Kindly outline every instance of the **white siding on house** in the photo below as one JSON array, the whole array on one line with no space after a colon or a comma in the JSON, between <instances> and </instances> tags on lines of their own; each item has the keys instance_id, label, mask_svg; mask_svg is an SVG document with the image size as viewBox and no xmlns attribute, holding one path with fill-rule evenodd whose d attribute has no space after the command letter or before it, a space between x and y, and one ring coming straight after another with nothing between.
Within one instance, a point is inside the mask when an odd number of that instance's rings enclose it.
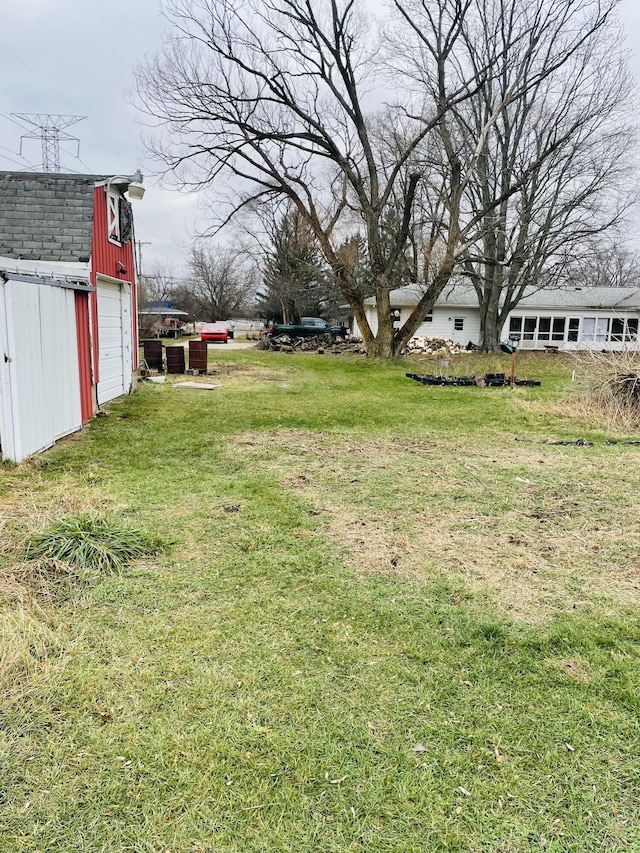
<instances>
[{"instance_id":1,"label":"white siding on house","mask_svg":"<svg viewBox=\"0 0 640 853\"><path fill-rule=\"evenodd\" d=\"M432 313L433 319L422 324L416 332L415 337L441 337L465 345L471 341L475 343L480 339L480 325L479 312L469 307L459 308L440 307L436 306ZM374 335L377 331L377 316L374 307L367 306L366 311L368 320ZM410 315L412 309L408 307L400 307L400 325L404 323ZM456 330L456 320L462 321L462 330ZM357 325L354 330L354 335L360 335Z\"/></svg>"},{"instance_id":2,"label":"white siding on house","mask_svg":"<svg viewBox=\"0 0 640 853\"><path fill-rule=\"evenodd\" d=\"M519 338L519 348L542 350L546 347L556 347L560 350L586 350L590 349L618 351L639 348L640 309L590 308L576 305L564 307L555 306L550 308L529 306L522 302L508 316L503 328L501 338L506 341L511 334L518 338L511 321L520 329ZM440 337L464 345L470 343L479 344L481 337L479 309L475 306L456 307L455 305L439 304L434 307L431 320L424 321L416 332L415 337ZM377 330L377 318L374 305L365 308L374 335ZM409 317L412 307L400 305L400 325ZM456 320L462 324L462 329L456 329ZM356 325L353 333L358 335L359 331Z\"/></svg>"},{"instance_id":3,"label":"white siding on house","mask_svg":"<svg viewBox=\"0 0 640 853\"><path fill-rule=\"evenodd\" d=\"M416 337L439 337L465 345L471 341L475 343L480 339L480 326L479 313L470 308L452 308L436 306L432 313L432 321L423 323L416 332ZM403 322L410 314L410 309L403 309L401 318ZM455 320L462 321L462 330L455 329Z\"/></svg>"},{"instance_id":4,"label":"white siding on house","mask_svg":"<svg viewBox=\"0 0 640 853\"><path fill-rule=\"evenodd\" d=\"M51 446L59 438L81 428L80 385L76 331L74 291L47 283L10 280L0 286L0 439L4 459L19 461L31 454Z\"/></svg>"},{"instance_id":5,"label":"white siding on house","mask_svg":"<svg viewBox=\"0 0 640 853\"><path fill-rule=\"evenodd\" d=\"M97 277L97 311L99 362L98 403L101 405L123 394L128 393L131 387L132 373L131 295L128 284Z\"/></svg>"}]
</instances>

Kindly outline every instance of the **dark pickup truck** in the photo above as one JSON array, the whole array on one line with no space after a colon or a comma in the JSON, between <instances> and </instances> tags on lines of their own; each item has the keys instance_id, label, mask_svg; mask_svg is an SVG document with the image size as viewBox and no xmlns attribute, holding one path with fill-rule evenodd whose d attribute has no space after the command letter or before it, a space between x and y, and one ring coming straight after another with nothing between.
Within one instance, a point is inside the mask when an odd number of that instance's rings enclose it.
<instances>
[{"instance_id":1,"label":"dark pickup truck","mask_svg":"<svg viewBox=\"0 0 640 853\"><path fill-rule=\"evenodd\" d=\"M302 317L299 324L281 324L269 323L267 331L270 336L286 335L292 337L310 337L318 335L346 338L348 333L346 328L339 326L332 326L322 319L313 317Z\"/></svg>"}]
</instances>

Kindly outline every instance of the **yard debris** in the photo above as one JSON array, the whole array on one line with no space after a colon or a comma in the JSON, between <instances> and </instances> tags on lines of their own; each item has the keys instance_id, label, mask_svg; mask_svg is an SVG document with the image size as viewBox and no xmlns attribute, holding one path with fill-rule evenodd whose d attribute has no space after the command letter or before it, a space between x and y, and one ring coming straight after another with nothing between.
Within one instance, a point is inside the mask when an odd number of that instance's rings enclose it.
<instances>
[{"instance_id":1,"label":"yard debris","mask_svg":"<svg viewBox=\"0 0 640 853\"><path fill-rule=\"evenodd\" d=\"M366 349L361 340L352 340L346 341L334 339L325 335L320 335L309 337L294 337L284 334L274 336L268 335L258 342L256 349L275 351L290 352L313 352L335 354L360 355L366 355Z\"/></svg>"},{"instance_id":2,"label":"yard debris","mask_svg":"<svg viewBox=\"0 0 640 853\"><path fill-rule=\"evenodd\" d=\"M411 338L407 345L407 353L425 353L434 354L441 357L467 352L477 349L472 343L465 345L437 336L431 337L427 336Z\"/></svg>"},{"instance_id":3,"label":"yard debris","mask_svg":"<svg viewBox=\"0 0 640 853\"><path fill-rule=\"evenodd\" d=\"M213 390L222 386L219 384L214 384L204 383L192 381L185 381L187 382L173 383L172 386L174 388L183 388L205 390Z\"/></svg>"},{"instance_id":4,"label":"yard debris","mask_svg":"<svg viewBox=\"0 0 640 853\"><path fill-rule=\"evenodd\" d=\"M484 387L504 387L509 386L510 381L509 377L502 373L488 373L483 377L479 377L474 374L467 376L446 376L431 374L421 374L407 373L406 376L419 382L424 385L437 386L462 386L469 387L473 386ZM515 378L515 385L521 387L540 387L541 381Z\"/></svg>"}]
</instances>

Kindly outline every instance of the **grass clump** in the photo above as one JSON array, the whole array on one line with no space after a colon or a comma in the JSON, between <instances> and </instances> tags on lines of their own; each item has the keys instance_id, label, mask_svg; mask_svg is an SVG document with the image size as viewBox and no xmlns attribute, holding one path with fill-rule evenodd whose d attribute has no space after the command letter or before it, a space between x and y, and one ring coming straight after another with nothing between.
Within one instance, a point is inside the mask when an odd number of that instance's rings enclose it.
<instances>
[{"instance_id":1,"label":"grass clump","mask_svg":"<svg viewBox=\"0 0 640 853\"><path fill-rule=\"evenodd\" d=\"M605 418L609 428L636 429L640 426L640 356L636 351L606 352L585 351L576 355L576 390L586 413L596 418Z\"/></svg>"},{"instance_id":2,"label":"grass clump","mask_svg":"<svg viewBox=\"0 0 640 853\"><path fill-rule=\"evenodd\" d=\"M138 529L123 525L114 519L90 513L62 518L47 529L35 533L29 538L25 551L26 559L50 566L56 576L60 574L60 566L68 567L77 574L94 573L101 575L119 574L131 561L141 557L160 553L169 544L160 538Z\"/></svg>"}]
</instances>

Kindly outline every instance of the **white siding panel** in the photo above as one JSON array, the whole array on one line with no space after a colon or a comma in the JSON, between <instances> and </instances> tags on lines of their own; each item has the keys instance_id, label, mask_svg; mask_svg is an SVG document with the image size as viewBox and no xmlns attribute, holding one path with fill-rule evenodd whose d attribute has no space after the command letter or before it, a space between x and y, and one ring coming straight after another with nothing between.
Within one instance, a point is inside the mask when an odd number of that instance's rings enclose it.
<instances>
[{"instance_id":1,"label":"white siding panel","mask_svg":"<svg viewBox=\"0 0 640 853\"><path fill-rule=\"evenodd\" d=\"M2 436L4 457L18 461L53 444L57 438L81 428L80 390L73 291L51 285L21 281L8 281L4 288L4 353L9 359L3 387L3 417L6 435ZM7 408L10 408L11 428L6 428Z\"/></svg>"},{"instance_id":2,"label":"white siding panel","mask_svg":"<svg viewBox=\"0 0 640 853\"><path fill-rule=\"evenodd\" d=\"M131 344L131 321L130 294L128 286L113 282L97 279L97 313L99 352L98 404L103 404L129 391L132 377Z\"/></svg>"},{"instance_id":3,"label":"white siding panel","mask_svg":"<svg viewBox=\"0 0 640 853\"><path fill-rule=\"evenodd\" d=\"M423 323L416 332L416 336L439 337L465 345L470 342L477 344L480 338L480 321L478 311L470 308L442 308L436 307L433 311L433 321ZM454 327L456 319L462 319L463 327L461 331L456 331Z\"/></svg>"},{"instance_id":4,"label":"white siding panel","mask_svg":"<svg viewBox=\"0 0 640 853\"><path fill-rule=\"evenodd\" d=\"M471 341L475 344L479 343L480 337L480 319L478 310L470 307L460 308L450 308L446 307L434 307L432 321L423 323L416 332L416 337L441 337L465 345ZM377 317L375 308L367 306L366 313L373 333L377 333ZM401 323L404 323L409 316L412 308L401 307ZM455 331L454 322L457 317L463 320L463 331ZM355 325L354 333L359 335L359 328Z\"/></svg>"},{"instance_id":5,"label":"white siding panel","mask_svg":"<svg viewBox=\"0 0 640 853\"><path fill-rule=\"evenodd\" d=\"M51 411L54 439L59 438L82 427L81 413L74 291L68 289L49 287L40 287L41 316L45 319L41 331L44 353L48 353L43 372L47 385L54 390L51 401Z\"/></svg>"}]
</instances>

